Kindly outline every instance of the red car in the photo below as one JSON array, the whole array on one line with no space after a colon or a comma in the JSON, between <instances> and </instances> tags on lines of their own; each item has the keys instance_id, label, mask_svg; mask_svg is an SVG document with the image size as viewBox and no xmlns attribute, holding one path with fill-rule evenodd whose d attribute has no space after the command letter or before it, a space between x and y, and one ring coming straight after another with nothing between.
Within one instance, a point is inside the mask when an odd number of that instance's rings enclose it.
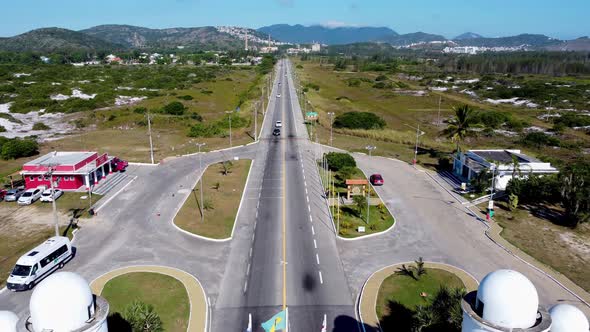
<instances>
[{"instance_id":1,"label":"red car","mask_svg":"<svg viewBox=\"0 0 590 332\"><path fill-rule=\"evenodd\" d=\"M125 170L128 166L128 162L119 158L116 157L112 159L112 164L114 168L114 171L119 172L125 171Z\"/></svg>"},{"instance_id":2,"label":"red car","mask_svg":"<svg viewBox=\"0 0 590 332\"><path fill-rule=\"evenodd\" d=\"M379 174L373 174L372 176L371 174L369 181L370 179L371 184L375 186L382 186L384 183L384 181L381 175Z\"/></svg>"},{"instance_id":3,"label":"red car","mask_svg":"<svg viewBox=\"0 0 590 332\"><path fill-rule=\"evenodd\" d=\"M5 190L0 189L0 201L4 200L5 197L7 193L7 191Z\"/></svg>"}]
</instances>

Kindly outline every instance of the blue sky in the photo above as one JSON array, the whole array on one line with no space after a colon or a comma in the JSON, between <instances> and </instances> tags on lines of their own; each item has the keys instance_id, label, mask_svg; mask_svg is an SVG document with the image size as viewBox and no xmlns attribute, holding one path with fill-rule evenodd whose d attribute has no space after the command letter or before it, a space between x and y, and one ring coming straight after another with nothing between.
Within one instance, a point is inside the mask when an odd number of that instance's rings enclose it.
<instances>
[{"instance_id":1,"label":"blue sky","mask_svg":"<svg viewBox=\"0 0 590 332\"><path fill-rule=\"evenodd\" d=\"M215 25L237 25L255 28L276 23L342 25L375 26L387 26L400 33L422 31L452 37L464 32L471 31L490 37L512 35L519 33L539 33L558 38L569 39L590 34L590 0L413 0L252 0L248 1L224 0L104 0L98 1L74 0L14 0L4 4L0 16L0 36L11 36L41 27L56 26L77 30L101 24L129 24L155 28Z\"/></svg>"}]
</instances>

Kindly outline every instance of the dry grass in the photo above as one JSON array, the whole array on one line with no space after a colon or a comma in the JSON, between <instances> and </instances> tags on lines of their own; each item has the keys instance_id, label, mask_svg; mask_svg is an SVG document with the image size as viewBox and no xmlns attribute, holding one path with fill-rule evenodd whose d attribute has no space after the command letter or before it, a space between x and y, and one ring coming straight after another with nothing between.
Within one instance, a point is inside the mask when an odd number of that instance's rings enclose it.
<instances>
[{"instance_id":1,"label":"dry grass","mask_svg":"<svg viewBox=\"0 0 590 332\"><path fill-rule=\"evenodd\" d=\"M204 207L212 206L204 211L205 218L203 222L200 212L199 204L201 204L200 199L199 184L195 187L174 219L174 223L181 228L189 232L203 236L218 239L224 239L230 237L242 195L245 188L247 176L250 168L251 160L233 161L231 172L227 175L223 175L223 167L219 164L215 164L208 167L204 173L203 194L205 203Z\"/></svg>"},{"instance_id":2,"label":"dry grass","mask_svg":"<svg viewBox=\"0 0 590 332\"><path fill-rule=\"evenodd\" d=\"M544 263L563 274L587 291L590 291L590 251L590 225L582 224L575 230L560 225L547 219L538 216L543 209L537 208L530 210L521 209L511 212L506 209L506 205L499 201L494 218L504 229L501 236L519 248L539 261Z\"/></svg>"}]
</instances>

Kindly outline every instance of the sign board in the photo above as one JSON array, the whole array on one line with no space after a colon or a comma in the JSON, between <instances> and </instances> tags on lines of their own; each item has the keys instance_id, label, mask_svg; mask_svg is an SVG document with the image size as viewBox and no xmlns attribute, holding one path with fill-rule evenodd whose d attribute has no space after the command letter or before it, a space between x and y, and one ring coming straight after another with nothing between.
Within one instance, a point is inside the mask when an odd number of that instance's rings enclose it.
<instances>
[{"instance_id":1,"label":"sign board","mask_svg":"<svg viewBox=\"0 0 590 332\"><path fill-rule=\"evenodd\" d=\"M490 200L488 203L488 208L489 210L493 210L494 206L494 204L493 200Z\"/></svg>"},{"instance_id":2,"label":"sign board","mask_svg":"<svg viewBox=\"0 0 590 332\"><path fill-rule=\"evenodd\" d=\"M358 228L358 232L361 233L365 233L365 226L359 226Z\"/></svg>"},{"instance_id":3,"label":"sign board","mask_svg":"<svg viewBox=\"0 0 590 332\"><path fill-rule=\"evenodd\" d=\"M466 190L467 188L467 184L464 182L461 183L461 188L462 190Z\"/></svg>"},{"instance_id":4,"label":"sign board","mask_svg":"<svg viewBox=\"0 0 590 332\"><path fill-rule=\"evenodd\" d=\"M318 118L318 113L316 112L312 112L310 111L305 113L305 119L309 121L316 121Z\"/></svg>"}]
</instances>

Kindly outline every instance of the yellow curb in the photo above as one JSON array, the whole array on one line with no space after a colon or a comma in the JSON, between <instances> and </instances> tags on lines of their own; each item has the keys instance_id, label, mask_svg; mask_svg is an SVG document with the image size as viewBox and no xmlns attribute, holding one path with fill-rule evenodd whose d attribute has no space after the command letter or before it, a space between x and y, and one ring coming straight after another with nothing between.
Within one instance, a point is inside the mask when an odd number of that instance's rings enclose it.
<instances>
[{"instance_id":1,"label":"yellow curb","mask_svg":"<svg viewBox=\"0 0 590 332\"><path fill-rule=\"evenodd\" d=\"M359 311L362 321L361 322L380 330L379 324L379 320L376 313L376 303L379 290L383 281L389 276L393 275L402 264L410 264L413 262L406 262L385 267L371 275L364 285L360 296ZM465 271L453 266L441 263L425 262L424 266L427 268L441 269L454 274L460 278L468 292L476 290L479 284L475 278Z\"/></svg>"},{"instance_id":2,"label":"yellow curb","mask_svg":"<svg viewBox=\"0 0 590 332\"><path fill-rule=\"evenodd\" d=\"M163 274L170 276L180 281L186 288L190 304L189 319L187 331L206 331L208 315L208 308L204 290L199 282L195 277L184 271L174 268L163 266L156 266L146 265L144 266L131 266L118 269L108 272L100 276L91 282L90 286L94 294L101 294L107 282L116 277L126 274L136 272L147 272Z\"/></svg>"}]
</instances>

